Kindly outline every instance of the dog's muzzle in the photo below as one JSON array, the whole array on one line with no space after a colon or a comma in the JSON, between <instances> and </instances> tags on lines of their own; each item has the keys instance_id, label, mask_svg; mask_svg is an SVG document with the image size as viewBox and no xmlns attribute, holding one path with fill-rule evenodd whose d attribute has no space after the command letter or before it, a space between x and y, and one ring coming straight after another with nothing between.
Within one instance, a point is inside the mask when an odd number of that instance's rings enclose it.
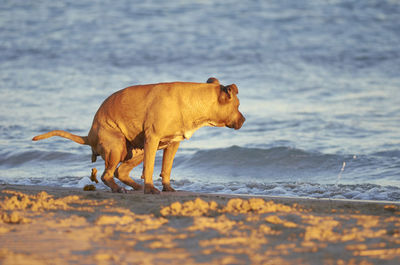
<instances>
[{"instance_id":1,"label":"dog's muzzle","mask_svg":"<svg viewBox=\"0 0 400 265\"><path fill-rule=\"evenodd\" d=\"M236 130L240 129L244 123L246 119L245 118L241 113L239 113L240 115L238 119L230 124L227 125L227 127L232 128Z\"/></svg>"}]
</instances>

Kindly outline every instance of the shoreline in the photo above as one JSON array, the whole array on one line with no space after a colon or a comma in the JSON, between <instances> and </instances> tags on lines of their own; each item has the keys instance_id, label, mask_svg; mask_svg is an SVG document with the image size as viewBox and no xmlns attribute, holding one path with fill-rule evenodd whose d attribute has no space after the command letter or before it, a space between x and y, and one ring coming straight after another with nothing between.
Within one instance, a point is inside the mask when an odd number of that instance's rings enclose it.
<instances>
[{"instance_id":1,"label":"shoreline","mask_svg":"<svg viewBox=\"0 0 400 265\"><path fill-rule=\"evenodd\" d=\"M397 264L400 257L400 202L382 201L359 201L335 199L295 198L271 196L260 196L225 194L206 194L180 191L158 195L144 195L141 190L126 194L117 194L102 190L90 191L73 188L0 184L0 264L86 264L90 263L105 264L163 264L180 262L184 264L335 264Z\"/></svg>"},{"instance_id":2,"label":"shoreline","mask_svg":"<svg viewBox=\"0 0 400 265\"><path fill-rule=\"evenodd\" d=\"M307 202L326 202L349 203L356 203L383 204L389 204L400 205L400 201L383 200L357 199L335 198L328 198L324 197L320 198L303 196L289 196L273 195L251 194L229 193L214 193L196 192L188 191L178 190L175 193L161 192L160 196L171 196L175 195L180 196L184 195L215 196L247 198L261 198L267 200L290 201L296 201L298 200ZM49 186L44 185L24 184L16 184L0 183L0 191L4 186L12 187L16 189L20 188L22 190L26 188L28 192L38 190L44 190L49 189L50 191L55 190L63 190L74 191L80 194L81 193L93 192L93 191L84 191L83 188L73 187ZM125 194L119 193L112 193L108 187L104 189L98 189L94 190L94 192L102 192L107 193L119 195L139 195L144 192L140 191L129 190L129 192Z\"/></svg>"}]
</instances>

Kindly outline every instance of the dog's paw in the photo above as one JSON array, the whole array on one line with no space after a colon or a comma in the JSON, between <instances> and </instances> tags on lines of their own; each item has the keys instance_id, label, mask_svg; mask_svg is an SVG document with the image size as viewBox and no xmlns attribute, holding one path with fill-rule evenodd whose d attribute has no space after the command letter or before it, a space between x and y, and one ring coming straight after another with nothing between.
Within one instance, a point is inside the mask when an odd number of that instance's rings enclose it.
<instances>
[{"instance_id":1,"label":"dog's paw","mask_svg":"<svg viewBox=\"0 0 400 265\"><path fill-rule=\"evenodd\" d=\"M143 186L139 184L135 183L136 184L132 185L132 188L137 191L138 190L143 190Z\"/></svg>"},{"instance_id":2,"label":"dog's paw","mask_svg":"<svg viewBox=\"0 0 400 265\"><path fill-rule=\"evenodd\" d=\"M171 184L163 184L163 190L161 191L166 192L175 192L176 190L169 185Z\"/></svg>"},{"instance_id":3,"label":"dog's paw","mask_svg":"<svg viewBox=\"0 0 400 265\"><path fill-rule=\"evenodd\" d=\"M160 194L160 191L151 184L145 184L144 193L147 194Z\"/></svg>"},{"instance_id":4,"label":"dog's paw","mask_svg":"<svg viewBox=\"0 0 400 265\"><path fill-rule=\"evenodd\" d=\"M116 188L118 189L113 189L112 192L115 193L128 193L128 192L125 188L121 187Z\"/></svg>"}]
</instances>

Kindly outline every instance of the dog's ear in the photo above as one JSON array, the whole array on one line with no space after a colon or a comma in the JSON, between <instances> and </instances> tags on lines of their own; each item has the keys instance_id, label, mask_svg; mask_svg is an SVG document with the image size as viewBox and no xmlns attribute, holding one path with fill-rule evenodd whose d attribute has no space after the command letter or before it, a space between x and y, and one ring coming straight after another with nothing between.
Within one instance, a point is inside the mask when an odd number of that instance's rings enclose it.
<instances>
[{"instance_id":1,"label":"dog's ear","mask_svg":"<svg viewBox=\"0 0 400 265\"><path fill-rule=\"evenodd\" d=\"M238 93L238 89L236 85L234 84L232 84L227 87L231 87L230 88L233 92L234 93L237 95Z\"/></svg>"},{"instance_id":2,"label":"dog's ear","mask_svg":"<svg viewBox=\"0 0 400 265\"><path fill-rule=\"evenodd\" d=\"M207 80L207 83L219 84L218 85L220 84L218 79L214 78L215 77L211 77Z\"/></svg>"},{"instance_id":3,"label":"dog's ear","mask_svg":"<svg viewBox=\"0 0 400 265\"><path fill-rule=\"evenodd\" d=\"M234 84L233 84L226 86L220 85L220 92L219 99L218 99L221 104L223 104L227 103L232 100L233 96L237 94L238 94L238 89L236 85Z\"/></svg>"}]
</instances>

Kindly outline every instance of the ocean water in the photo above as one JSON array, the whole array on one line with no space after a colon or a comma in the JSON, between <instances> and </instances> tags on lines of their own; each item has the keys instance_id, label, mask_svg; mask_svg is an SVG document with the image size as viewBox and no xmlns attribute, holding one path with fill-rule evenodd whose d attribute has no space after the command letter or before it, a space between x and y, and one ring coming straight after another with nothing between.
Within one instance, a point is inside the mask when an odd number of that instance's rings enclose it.
<instances>
[{"instance_id":1,"label":"ocean water","mask_svg":"<svg viewBox=\"0 0 400 265\"><path fill-rule=\"evenodd\" d=\"M97 1L3 0L0 6L0 183L31 184L72 187L82 187L89 183L90 168L95 167L101 172L104 167L102 159L92 165L90 148L57 137L38 142L31 142L32 136L55 129L63 129L79 135L87 135L95 112L106 97L117 90L131 85L175 81L205 82L210 75L216 77L224 84L234 83L239 87L240 109L247 119L241 130L236 131L226 128L202 128L188 141L183 141L177 154L172 174L172 185L177 189L202 192L375 200L400 201L400 1L390 0L236 1L201 0L197 1L115 1L107 0ZM162 152L158 153L154 178L156 186L162 186L158 176ZM142 166L131 173L133 179L140 180ZM97 184L98 189L106 189L102 184Z\"/></svg>"}]
</instances>

